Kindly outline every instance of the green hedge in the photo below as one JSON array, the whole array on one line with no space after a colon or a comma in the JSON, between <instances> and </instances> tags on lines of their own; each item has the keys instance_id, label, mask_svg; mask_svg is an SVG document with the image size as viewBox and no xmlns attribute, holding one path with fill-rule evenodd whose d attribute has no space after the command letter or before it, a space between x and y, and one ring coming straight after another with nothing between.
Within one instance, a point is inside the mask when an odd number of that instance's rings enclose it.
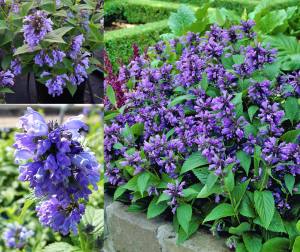
<instances>
[{"instance_id":1,"label":"green hedge","mask_svg":"<svg viewBox=\"0 0 300 252\"><path fill-rule=\"evenodd\" d=\"M180 4L176 3L171 4L164 2L160 1L142 0L115 0L106 2L104 7L105 11L105 17L104 17L106 25L109 25L113 21L117 19L121 19L125 20L130 23L135 24L143 24L160 20L167 19L171 12L175 12L179 8Z\"/></svg>"},{"instance_id":2,"label":"green hedge","mask_svg":"<svg viewBox=\"0 0 300 252\"><path fill-rule=\"evenodd\" d=\"M125 63L129 62L129 61L132 56L132 44L136 43L143 50L151 45L155 44L159 40L159 36L164 33L170 32L168 26L167 20L163 20L161 21L155 22L142 25L138 25L138 26L120 30L110 31L105 33L105 46L108 54L112 62L115 69L117 68L118 64L117 62L121 61Z\"/></svg>"}]
</instances>

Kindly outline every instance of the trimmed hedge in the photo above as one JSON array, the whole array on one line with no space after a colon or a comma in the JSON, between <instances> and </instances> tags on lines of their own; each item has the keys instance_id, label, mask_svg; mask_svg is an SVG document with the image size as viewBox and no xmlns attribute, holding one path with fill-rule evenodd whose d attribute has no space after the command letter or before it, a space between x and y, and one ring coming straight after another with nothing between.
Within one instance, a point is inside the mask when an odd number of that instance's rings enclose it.
<instances>
[{"instance_id":1,"label":"trimmed hedge","mask_svg":"<svg viewBox=\"0 0 300 252\"><path fill-rule=\"evenodd\" d=\"M129 62L130 58L132 55L132 44L136 43L142 50L154 44L159 40L159 36L164 33L170 32L168 26L168 21L166 20L161 21L155 22L124 29L106 32L104 42L105 40L105 44L106 50L113 64L114 68L117 68L117 62L121 61L125 63Z\"/></svg>"},{"instance_id":2,"label":"trimmed hedge","mask_svg":"<svg viewBox=\"0 0 300 252\"><path fill-rule=\"evenodd\" d=\"M175 3L170 4L165 2L160 1L142 0L137 1L135 0L112 0L114 1L105 2L105 17L104 17L106 25L110 25L112 21L118 19L125 20L130 23L135 24L143 24L160 20L167 19L170 15L171 12L176 12L180 5L181 4Z\"/></svg>"}]
</instances>

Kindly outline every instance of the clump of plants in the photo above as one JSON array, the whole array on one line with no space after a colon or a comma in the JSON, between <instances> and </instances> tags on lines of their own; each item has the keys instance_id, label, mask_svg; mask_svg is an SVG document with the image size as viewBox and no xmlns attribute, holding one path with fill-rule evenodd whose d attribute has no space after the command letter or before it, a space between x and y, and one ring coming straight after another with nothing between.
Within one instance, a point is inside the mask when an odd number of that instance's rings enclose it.
<instances>
[{"instance_id":1,"label":"clump of plants","mask_svg":"<svg viewBox=\"0 0 300 252\"><path fill-rule=\"evenodd\" d=\"M60 96L66 88L73 95L76 91L78 86L84 83L90 73L94 71L99 61L93 57L92 52L102 47L101 16L99 3L88 1L83 1L81 5L75 1L0 1L0 21L1 25L0 30L1 37L0 41L1 53L0 92L11 92L10 88L15 85L15 77L21 74L33 73L38 83L47 87L49 95L54 96Z\"/></svg>"},{"instance_id":2,"label":"clump of plants","mask_svg":"<svg viewBox=\"0 0 300 252\"><path fill-rule=\"evenodd\" d=\"M115 190L114 197L130 204L129 211L146 211L148 219L161 215L172 217L174 228L178 234L178 241L183 242L198 230L199 226L210 230L215 236L227 236L227 245L231 250L252 252L267 251L299 251L300 244L299 229L295 228L300 215L299 195L300 191L300 86L299 71L285 73L280 71L280 64L277 60L277 51L264 43L259 43L253 30L255 23L251 19L226 29L213 24L203 37L195 33L189 33L185 36L167 41L159 42L145 53L134 58L129 65L120 68L118 79L114 81L122 84L122 91L116 90L107 81L106 92L106 120L104 145L106 177L108 185Z\"/></svg>"}]
</instances>

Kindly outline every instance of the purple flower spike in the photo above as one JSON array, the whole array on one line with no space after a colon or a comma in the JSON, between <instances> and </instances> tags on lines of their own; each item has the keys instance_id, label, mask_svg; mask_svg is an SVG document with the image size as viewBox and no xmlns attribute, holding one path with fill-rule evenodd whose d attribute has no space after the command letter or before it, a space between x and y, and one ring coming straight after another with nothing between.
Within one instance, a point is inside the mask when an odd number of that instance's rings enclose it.
<instances>
[{"instance_id":1,"label":"purple flower spike","mask_svg":"<svg viewBox=\"0 0 300 252\"><path fill-rule=\"evenodd\" d=\"M35 13L25 17L23 22L24 24L23 26L24 36L26 43L32 48L33 48L39 44L42 39L46 36L46 34L52 31L52 27L53 23L51 19L47 18L47 14L43 11L37 10Z\"/></svg>"}]
</instances>

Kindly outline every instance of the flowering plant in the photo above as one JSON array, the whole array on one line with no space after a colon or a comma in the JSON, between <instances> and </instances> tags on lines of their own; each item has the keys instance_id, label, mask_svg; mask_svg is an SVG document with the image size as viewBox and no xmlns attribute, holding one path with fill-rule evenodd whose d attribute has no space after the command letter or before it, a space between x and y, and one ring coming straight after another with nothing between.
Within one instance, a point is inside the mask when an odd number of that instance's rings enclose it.
<instances>
[{"instance_id":1,"label":"flowering plant","mask_svg":"<svg viewBox=\"0 0 300 252\"><path fill-rule=\"evenodd\" d=\"M14 85L15 76L29 72L33 72L38 81L47 87L49 95L54 97L62 94L66 87L72 95L76 92L77 86L82 84L88 76L88 74L94 71L99 63L97 59L93 57L92 52L100 49L102 45L102 30L100 7L99 5L101 1L96 1L50 0L21 1L13 0L0 1L0 35L1 33L0 44L2 57L0 76L0 92L10 92L10 88Z\"/></svg>"},{"instance_id":2,"label":"flowering plant","mask_svg":"<svg viewBox=\"0 0 300 252\"><path fill-rule=\"evenodd\" d=\"M86 148L81 144L82 132L87 130L87 125L77 118L70 119L62 125L52 122L47 124L42 116L37 112L28 107L26 114L20 118L22 128L25 133L16 133L16 141L14 145L16 149L15 158L16 162L27 161L19 166L20 175L19 178L22 181L28 181L30 186L34 191L35 196L39 198L39 203L36 209L41 223L66 236L71 231L77 235L78 230L77 225L80 221L85 209L85 203L92 192L90 186L97 190L97 183L100 178L99 165L93 153Z\"/></svg>"},{"instance_id":3,"label":"flowering plant","mask_svg":"<svg viewBox=\"0 0 300 252\"><path fill-rule=\"evenodd\" d=\"M299 251L299 238L295 239L297 235L296 223L300 215L299 195L300 191L300 123L300 86L299 71L284 73L280 71L280 65L276 59L276 51L265 44L259 43L253 30L255 23L251 20L247 20L226 30L214 24L203 38L194 33L189 33L185 36L157 43L145 53L134 58L128 66L121 66L118 77L118 83L122 84L122 92L116 95L114 88L107 81L104 148L107 184L116 189L113 198L129 202L131 211L146 211L148 219L163 214L173 216L173 223L178 236L178 241L182 242L195 233L200 225L209 229L215 235L228 235L227 246L233 250L250 252L269 251L279 248L287 251L293 248L294 252Z\"/></svg>"}]
</instances>

